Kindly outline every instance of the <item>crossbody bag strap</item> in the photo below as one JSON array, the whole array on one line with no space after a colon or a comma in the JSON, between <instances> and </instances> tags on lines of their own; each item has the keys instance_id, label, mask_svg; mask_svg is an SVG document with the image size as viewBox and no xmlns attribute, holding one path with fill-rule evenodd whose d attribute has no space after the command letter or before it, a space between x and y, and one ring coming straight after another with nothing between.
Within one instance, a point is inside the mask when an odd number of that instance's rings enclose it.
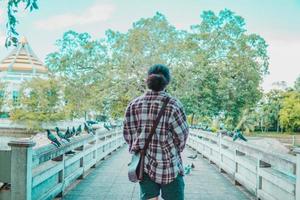
<instances>
[{"instance_id":1,"label":"crossbody bag strap","mask_svg":"<svg viewBox=\"0 0 300 200\"><path fill-rule=\"evenodd\" d=\"M167 105L170 100L170 97L167 97L164 101L164 103L158 114L158 115L153 124L151 128L150 133L148 137L145 142L144 148L141 151L142 154L146 154L145 153L149 145L151 139L154 134L160 120L164 112Z\"/></svg>"}]
</instances>

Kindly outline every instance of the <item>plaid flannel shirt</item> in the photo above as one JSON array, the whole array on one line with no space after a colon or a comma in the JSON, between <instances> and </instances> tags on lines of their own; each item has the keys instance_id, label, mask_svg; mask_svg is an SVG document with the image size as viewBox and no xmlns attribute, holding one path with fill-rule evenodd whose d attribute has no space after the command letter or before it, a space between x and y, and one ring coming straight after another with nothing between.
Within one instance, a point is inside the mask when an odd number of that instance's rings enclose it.
<instances>
[{"instance_id":1,"label":"plaid flannel shirt","mask_svg":"<svg viewBox=\"0 0 300 200\"><path fill-rule=\"evenodd\" d=\"M144 148L145 141L150 133L150 130L163 104L163 100L169 95L170 100L166 107L165 111L161 118L159 123L146 151L144 171L148 174L151 179L157 183L162 184L167 184L173 181L179 173L183 176L183 166L180 153L184 149L188 134L188 126L183 108L180 102L163 91L159 92L149 91L132 101L128 106L126 110L124 124L123 134L126 141L129 146L129 150L131 153Z\"/></svg>"}]
</instances>

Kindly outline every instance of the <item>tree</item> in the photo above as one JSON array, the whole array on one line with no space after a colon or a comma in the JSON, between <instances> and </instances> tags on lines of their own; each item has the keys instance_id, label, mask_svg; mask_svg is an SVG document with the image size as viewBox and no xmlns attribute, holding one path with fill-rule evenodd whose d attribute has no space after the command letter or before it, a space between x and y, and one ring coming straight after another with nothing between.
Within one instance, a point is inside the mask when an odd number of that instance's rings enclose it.
<instances>
[{"instance_id":1,"label":"tree","mask_svg":"<svg viewBox=\"0 0 300 200\"><path fill-rule=\"evenodd\" d=\"M290 131L299 131L300 127L300 93L295 91L290 91L285 94L282 104L282 109L281 109L279 114L280 116L280 120L281 126L285 128Z\"/></svg>"},{"instance_id":2,"label":"tree","mask_svg":"<svg viewBox=\"0 0 300 200\"><path fill-rule=\"evenodd\" d=\"M126 33L121 33L110 30L107 31L105 41L108 47L108 51L111 53L108 64L109 68L106 78L110 89L107 92L107 99L110 105L111 111L114 116L123 116L123 113L129 101L141 94L146 90L145 80L147 71L151 65L159 63L168 65L173 72L173 79L172 83L168 89L168 91L174 94L179 94L183 91L181 89L184 85L185 70L188 66L188 59L185 59L184 52L184 39L186 36L186 32L178 30L168 22L165 16L160 13L156 13L152 18L143 18L133 23L133 27Z\"/></svg>"},{"instance_id":3,"label":"tree","mask_svg":"<svg viewBox=\"0 0 300 200\"><path fill-rule=\"evenodd\" d=\"M103 86L101 85L105 84L105 77L106 73L109 74L107 68L107 57L108 53L105 46L100 42L102 41L92 40L90 35L87 33L77 33L73 31L69 31L64 33L63 37L56 42L58 49L58 51L48 54L46 58L46 64L51 71L63 80L65 87L64 91L67 102L67 108L71 118L84 116L90 110L101 110L104 97Z\"/></svg>"},{"instance_id":4,"label":"tree","mask_svg":"<svg viewBox=\"0 0 300 200\"><path fill-rule=\"evenodd\" d=\"M0 82L0 114L2 111L2 107L4 106L5 100L5 95L6 87L4 82Z\"/></svg>"},{"instance_id":5,"label":"tree","mask_svg":"<svg viewBox=\"0 0 300 200\"><path fill-rule=\"evenodd\" d=\"M16 24L17 26L18 21L16 17L16 13L18 12L18 8L21 3L26 4L26 5L25 9L29 9L31 11L30 12L38 8L37 0L8 0L7 3L7 19L8 19L6 24L7 30L7 35L5 43L5 46L8 47L12 45L17 46L18 42L18 35L19 35L16 29Z\"/></svg>"},{"instance_id":6,"label":"tree","mask_svg":"<svg viewBox=\"0 0 300 200\"><path fill-rule=\"evenodd\" d=\"M191 32L179 30L168 22L167 18L162 13L156 13L152 18L143 18L133 23L132 28L125 33L111 30L106 31L105 37L94 41L88 34L71 31L65 33L62 39L58 40L57 45L59 50L48 55L46 62L51 70L65 79L68 86L76 82L76 87L86 90L86 94L92 94L92 98L88 98L89 107L84 109L109 113L114 117L121 117L129 101L142 94L146 89L145 79L147 70L151 65L159 63L169 66L172 73L172 80L167 89L170 93L180 99L186 108L186 112L194 118L204 119L208 117L210 122L221 115L225 115L225 120L234 128L239 121L243 111L256 105L261 96L260 84L263 76L268 70L268 58L266 54L267 45L261 36L246 33L244 20L229 10L223 10L217 16L211 11L203 12L202 21L199 25L194 25ZM83 96L79 96L73 99L78 100ZM77 91L74 97L78 94L83 95Z\"/></svg>"},{"instance_id":7,"label":"tree","mask_svg":"<svg viewBox=\"0 0 300 200\"><path fill-rule=\"evenodd\" d=\"M54 122L65 118L64 105L62 97L61 86L58 80L51 77L48 79L35 78L31 80L24 83L21 89L20 104L14 107L11 113L11 119L20 123L25 123L28 128L32 130L40 129L43 123Z\"/></svg>"},{"instance_id":8,"label":"tree","mask_svg":"<svg viewBox=\"0 0 300 200\"><path fill-rule=\"evenodd\" d=\"M213 117L224 114L227 122L235 127L238 122L243 110L253 107L261 97L260 85L263 75L267 73L268 69L268 65L267 46L263 38L255 34L246 34L244 18L236 15L231 11L226 9L221 11L218 15L211 11L206 11L201 14L202 21L200 24L192 26L192 32L188 40L193 51L192 65L193 75L188 83L190 89L188 92L192 101L190 104L195 106L192 110L197 111L201 115L207 115Z\"/></svg>"},{"instance_id":9,"label":"tree","mask_svg":"<svg viewBox=\"0 0 300 200\"><path fill-rule=\"evenodd\" d=\"M296 91L300 92L300 75L299 75L296 80L294 84L294 87Z\"/></svg>"}]
</instances>

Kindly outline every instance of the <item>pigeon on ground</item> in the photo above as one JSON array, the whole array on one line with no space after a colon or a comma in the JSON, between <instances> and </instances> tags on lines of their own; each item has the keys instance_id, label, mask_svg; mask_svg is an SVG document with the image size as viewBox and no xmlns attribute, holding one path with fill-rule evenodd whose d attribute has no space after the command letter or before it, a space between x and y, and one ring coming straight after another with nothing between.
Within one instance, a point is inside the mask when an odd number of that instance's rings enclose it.
<instances>
[{"instance_id":1,"label":"pigeon on ground","mask_svg":"<svg viewBox=\"0 0 300 200\"><path fill-rule=\"evenodd\" d=\"M189 175L191 173L191 169L192 169L191 165L187 165L184 169L184 173L185 175Z\"/></svg>"},{"instance_id":2,"label":"pigeon on ground","mask_svg":"<svg viewBox=\"0 0 300 200\"><path fill-rule=\"evenodd\" d=\"M197 154L193 155L187 157L191 159L196 159L197 158Z\"/></svg>"},{"instance_id":3,"label":"pigeon on ground","mask_svg":"<svg viewBox=\"0 0 300 200\"><path fill-rule=\"evenodd\" d=\"M3 190L10 190L11 188L11 184L7 183L3 183L0 187L0 191Z\"/></svg>"},{"instance_id":4,"label":"pigeon on ground","mask_svg":"<svg viewBox=\"0 0 300 200\"><path fill-rule=\"evenodd\" d=\"M47 136L48 138L51 142L53 144L57 147L61 146L61 144L58 140L54 135L54 133L53 135L49 129L45 130L47 131Z\"/></svg>"},{"instance_id":5,"label":"pigeon on ground","mask_svg":"<svg viewBox=\"0 0 300 200\"><path fill-rule=\"evenodd\" d=\"M193 170L195 167L195 166L192 162L191 167Z\"/></svg>"},{"instance_id":6,"label":"pigeon on ground","mask_svg":"<svg viewBox=\"0 0 300 200\"><path fill-rule=\"evenodd\" d=\"M66 135L62 132L60 131L58 127L55 127L56 132L58 136L61 140L65 140L69 142L70 142L70 141Z\"/></svg>"}]
</instances>

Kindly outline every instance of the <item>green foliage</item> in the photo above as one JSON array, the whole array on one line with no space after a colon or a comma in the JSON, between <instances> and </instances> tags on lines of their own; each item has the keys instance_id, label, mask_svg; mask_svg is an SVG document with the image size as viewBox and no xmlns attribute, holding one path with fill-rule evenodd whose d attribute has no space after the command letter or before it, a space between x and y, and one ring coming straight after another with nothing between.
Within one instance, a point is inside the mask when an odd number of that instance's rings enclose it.
<instances>
[{"instance_id":1,"label":"green foliage","mask_svg":"<svg viewBox=\"0 0 300 200\"><path fill-rule=\"evenodd\" d=\"M256 123L255 118L253 114L251 114L251 110L250 112L247 108L246 110L244 110L236 127L235 126L235 130L243 130L247 133L251 132L255 130L255 127Z\"/></svg>"},{"instance_id":2,"label":"green foliage","mask_svg":"<svg viewBox=\"0 0 300 200\"><path fill-rule=\"evenodd\" d=\"M11 113L11 119L21 123L25 123L28 128L33 130L41 128L42 123L49 122L54 122L65 118L64 107L62 100L61 90L62 86L60 85L59 81L51 77L45 81L45 79L35 78L30 81L25 82L22 86L21 91L20 104L14 107Z\"/></svg>"},{"instance_id":3,"label":"green foliage","mask_svg":"<svg viewBox=\"0 0 300 200\"><path fill-rule=\"evenodd\" d=\"M196 118L219 118L220 115L225 116L225 120L233 127L237 126L243 110L254 106L261 96L259 85L268 67L268 57L266 53L267 44L260 36L246 33L244 19L228 10L223 10L217 15L211 11L203 12L201 24L193 25L191 32L179 30L169 23L166 17L160 13L156 13L152 18L143 18L133 24L132 28L125 33L111 30L107 30L105 38L98 40L92 40L89 34L70 31L66 32L61 39L57 40L58 51L52 53L47 56L46 62L50 70L64 78L66 89L65 95L68 96L68 105L73 116L80 116L85 111L93 110L99 113L108 113L115 118L123 116L124 111L129 101L143 93L146 89L145 81L147 69L152 65L158 63L165 64L171 68L172 76L172 81L167 90L182 101L186 109L187 114L191 114Z\"/></svg>"},{"instance_id":4,"label":"green foliage","mask_svg":"<svg viewBox=\"0 0 300 200\"><path fill-rule=\"evenodd\" d=\"M87 33L77 33L73 31L69 31L64 34L62 39L57 40L58 51L49 54L46 59L46 64L52 72L61 77L65 85L64 92L67 103L66 106L67 112L71 118L82 117L87 112L93 110L102 110L104 98L103 93L104 88L102 85L107 84L104 80L107 72L106 57L108 53L105 46L99 41L92 40L90 35Z\"/></svg>"},{"instance_id":5,"label":"green foliage","mask_svg":"<svg viewBox=\"0 0 300 200\"><path fill-rule=\"evenodd\" d=\"M188 87L184 93L188 95L182 98L184 103L190 106L189 110L199 115L214 117L221 115L225 115L225 122L232 127L236 126L242 113L245 109L253 107L261 97L260 85L263 75L267 73L268 67L268 57L266 51L267 46L263 38L254 34L247 34L246 32L244 19L229 10L225 9L217 15L211 11L206 11L201 14L202 21L200 24L192 26L192 31L187 40L187 45L189 48L192 64L190 68L191 71L186 80Z\"/></svg>"},{"instance_id":6,"label":"green foliage","mask_svg":"<svg viewBox=\"0 0 300 200\"><path fill-rule=\"evenodd\" d=\"M0 81L0 113L1 113L3 105L5 104L5 97L6 93L5 95L6 87L5 83Z\"/></svg>"},{"instance_id":7,"label":"green foliage","mask_svg":"<svg viewBox=\"0 0 300 200\"><path fill-rule=\"evenodd\" d=\"M300 92L300 75L299 75L296 80L294 84L294 89L299 92Z\"/></svg>"},{"instance_id":8,"label":"green foliage","mask_svg":"<svg viewBox=\"0 0 300 200\"><path fill-rule=\"evenodd\" d=\"M7 5L7 19L8 19L6 24L7 30L7 37L5 42L5 46L8 47L12 45L16 46L18 42L18 35L19 35L16 29L16 24L17 26L18 21L16 17L16 12L17 14L19 5L23 3L27 5L26 6L25 9L29 9L31 11L30 12L36 9L38 9L37 0L8 0Z\"/></svg>"},{"instance_id":9,"label":"green foliage","mask_svg":"<svg viewBox=\"0 0 300 200\"><path fill-rule=\"evenodd\" d=\"M300 93L296 91L290 91L285 94L282 103L282 107L279 114L280 116L280 120L281 126L285 128L290 131L299 131L300 127Z\"/></svg>"},{"instance_id":10,"label":"green foliage","mask_svg":"<svg viewBox=\"0 0 300 200\"><path fill-rule=\"evenodd\" d=\"M280 128L279 117L279 113L281 108L282 100L283 96L285 92L284 90L274 89L264 95L264 96L261 100L257 108L256 118L258 123L259 128L262 132L265 131L276 131L278 132Z\"/></svg>"}]
</instances>

